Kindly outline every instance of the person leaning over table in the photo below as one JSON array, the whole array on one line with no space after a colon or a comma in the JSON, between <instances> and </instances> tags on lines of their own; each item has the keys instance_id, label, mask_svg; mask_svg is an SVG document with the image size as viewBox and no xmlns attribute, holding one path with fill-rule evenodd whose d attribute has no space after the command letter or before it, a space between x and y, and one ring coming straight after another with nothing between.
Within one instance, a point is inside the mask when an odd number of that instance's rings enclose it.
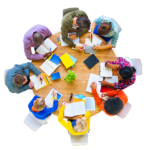
<instances>
[{"instance_id":1,"label":"person leaning over table","mask_svg":"<svg viewBox=\"0 0 150 150\"><path fill-rule=\"evenodd\" d=\"M97 93L96 89L97 87L96 83L94 82L92 82L90 86L92 89L92 93L94 97L96 103L99 107L101 109L108 115L111 116L116 115L121 112L121 111L126 104L128 100L127 95L121 90L116 90L104 92L101 96L102 97L108 96L107 97L107 99L104 103Z\"/></svg>"},{"instance_id":2,"label":"person leaning over table","mask_svg":"<svg viewBox=\"0 0 150 150\"><path fill-rule=\"evenodd\" d=\"M24 45L24 51L27 58L27 59L31 60L35 60L44 59L45 57L49 57L51 55L50 51L49 53L41 54L32 54L31 49L31 47L34 47L35 48L35 52L37 48L42 44L44 40L52 35L51 31L45 26L43 25L38 25L40 24L34 26L25 33L23 41Z\"/></svg>"},{"instance_id":3,"label":"person leaning over table","mask_svg":"<svg viewBox=\"0 0 150 150\"><path fill-rule=\"evenodd\" d=\"M53 107L50 108L45 105L45 101L42 97L41 99L38 95L35 95L28 105L28 107L31 113L37 118L41 120L44 120L49 117L52 113L52 112L56 111L58 107L57 92L55 91L53 91L54 99L53 103Z\"/></svg>"},{"instance_id":4,"label":"person leaning over table","mask_svg":"<svg viewBox=\"0 0 150 150\"><path fill-rule=\"evenodd\" d=\"M90 27L91 22L90 21L88 18L87 14L84 11L78 10L74 11L68 13L64 16L62 20L61 33L63 41L69 45L69 46L74 47L80 51L83 50L83 46L75 46L77 45L70 40L71 39L73 40L85 33L88 32L88 31ZM68 37L68 30L71 30L75 28L79 28L80 29L78 33L74 34L71 34L69 35L70 39Z\"/></svg>"},{"instance_id":5,"label":"person leaning over table","mask_svg":"<svg viewBox=\"0 0 150 150\"><path fill-rule=\"evenodd\" d=\"M108 68L113 68L111 69L117 70L118 77L119 79L119 83L110 83L106 81L101 81L101 85L103 86L107 86L111 87L115 89L121 89L121 90L126 88L131 85L134 84L134 83L136 79L136 74L135 76L136 69L133 67L131 67L130 63L125 59L121 57L117 57L117 61L107 61L105 62L105 66Z\"/></svg>"},{"instance_id":6,"label":"person leaning over table","mask_svg":"<svg viewBox=\"0 0 150 150\"><path fill-rule=\"evenodd\" d=\"M107 17L102 15L103 16L98 17L100 18L95 19L93 23L92 24L91 32L93 35L93 33L99 36L107 42L109 42L112 38L111 44L108 44L104 46L97 45L99 46L93 45L96 46L92 48L96 50L106 49L115 48L116 46L116 45L119 35L120 30L118 26L114 21ZM90 38L92 38L91 35Z\"/></svg>"},{"instance_id":7,"label":"person leaning over table","mask_svg":"<svg viewBox=\"0 0 150 150\"><path fill-rule=\"evenodd\" d=\"M32 89L34 87L34 83L32 82L30 82L29 73L31 71L37 76L38 76L39 81L43 81L43 78L40 71L31 63L29 62L27 63L26 63L19 65L18 64L14 65L14 67L8 70L5 77L5 83L8 88L10 92L15 93L20 93L29 89Z\"/></svg>"},{"instance_id":8,"label":"person leaning over table","mask_svg":"<svg viewBox=\"0 0 150 150\"><path fill-rule=\"evenodd\" d=\"M91 113L88 111L86 111L85 116L80 119L69 121L71 120L67 120L67 122L63 119L64 115L64 111L66 103L67 102L63 102L61 107L59 111L58 120L62 126L63 126L67 129L70 134L75 135L81 135L85 134L89 131L90 125L90 119Z\"/></svg>"}]
</instances>

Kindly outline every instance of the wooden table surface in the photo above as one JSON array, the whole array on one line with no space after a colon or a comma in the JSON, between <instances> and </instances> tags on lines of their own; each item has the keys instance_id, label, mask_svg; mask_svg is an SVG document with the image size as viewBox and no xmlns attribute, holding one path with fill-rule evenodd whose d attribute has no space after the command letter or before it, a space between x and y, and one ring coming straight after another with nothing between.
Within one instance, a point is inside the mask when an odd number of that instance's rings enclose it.
<instances>
[{"instance_id":1,"label":"wooden table surface","mask_svg":"<svg viewBox=\"0 0 150 150\"><path fill-rule=\"evenodd\" d=\"M63 96L59 102L59 104L58 109L52 114L54 114L58 116L59 110L61 107L63 101L69 102L70 93L77 94L81 94L88 97L92 97L94 96L90 93L85 92L90 73L97 74L95 75L100 75L100 63L97 63L93 68L89 69L88 70L87 66L82 62L90 56L90 54L85 54L84 51L80 52L75 50L72 50L72 48L68 46L63 46L59 45L57 38L58 36L60 39L60 32L51 36L50 39L58 46L54 53L60 57L61 56L66 52L76 58L77 58L77 61L74 67L72 67L68 68L72 71L74 71L76 75L76 79L73 81L71 85L63 79L67 76L68 71L62 63L63 62L60 62L60 66L53 72L60 72L61 78L62 79L55 80L53 81L50 75L50 79L52 83L51 85L41 90L36 92L34 88L33 90L34 94L39 96L43 98L45 98L48 94L52 88L54 88L64 95ZM116 61L117 59L112 49L107 49L109 50L98 50L96 54L95 54L97 58L98 58L100 62L104 62L109 60L112 61ZM32 63L35 66L43 73L45 73L39 68L44 61L45 60L33 60ZM83 44L85 43L85 38L87 38L89 37L89 33L87 33L79 37L80 43ZM96 104L95 107L95 111L90 111L92 116L100 112L101 110ZM103 41L102 45L103 43L105 46L106 42L103 39L99 38ZM113 71L113 75L116 75L116 73L117 72ZM74 117L71 119L75 119L78 117ZM32 75L33 75L33 73L29 74Z\"/></svg>"}]
</instances>

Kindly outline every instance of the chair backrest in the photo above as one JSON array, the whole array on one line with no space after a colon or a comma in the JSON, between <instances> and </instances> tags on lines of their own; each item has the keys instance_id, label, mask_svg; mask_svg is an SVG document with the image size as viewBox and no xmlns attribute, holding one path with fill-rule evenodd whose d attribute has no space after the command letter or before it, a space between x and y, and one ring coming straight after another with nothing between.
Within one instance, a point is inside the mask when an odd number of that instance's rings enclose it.
<instances>
[{"instance_id":1,"label":"chair backrest","mask_svg":"<svg viewBox=\"0 0 150 150\"><path fill-rule=\"evenodd\" d=\"M5 78L7 73L9 69L6 69L4 72L4 83L6 86L5 82Z\"/></svg>"},{"instance_id":2,"label":"chair backrest","mask_svg":"<svg viewBox=\"0 0 150 150\"><path fill-rule=\"evenodd\" d=\"M63 16L69 12L77 10L79 10L79 8L78 7L74 7L72 8L67 8L63 10Z\"/></svg>"},{"instance_id":3,"label":"chair backrest","mask_svg":"<svg viewBox=\"0 0 150 150\"><path fill-rule=\"evenodd\" d=\"M71 143L71 144L75 146L84 145L88 144L88 133L87 133L83 135L76 135L78 136L72 135L70 133Z\"/></svg>"},{"instance_id":4,"label":"chair backrest","mask_svg":"<svg viewBox=\"0 0 150 150\"><path fill-rule=\"evenodd\" d=\"M122 110L118 115L117 113L117 116L123 119L126 117L130 110L132 106L128 101Z\"/></svg>"},{"instance_id":5,"label":"chair backrest","mask_svg":"<svg viewBox=\"0 0 150 150\"><path fill-rule=\"evenodd\" d=\"M136 73L134 74L139 75L143 74L142 73L142 64L141 59L133 58L126 57L125 59L129 62L130 62L130 65L134 67L135 67L136 71Z\"/></svg>"},{"instance_id":6,"label":"chair backrest","mask_svg":"<svg viewBox=\"0 0 150 150\"><path fill-rule=\"evenodd\" d=\"M119 30L120 33L122 29L121 27L114 18L110 18L110 20L116 24Z\"/></svg>"},{"instance_id":7,"label":"chair backrest","mask_svg":"<svg viewBox=\"0 0 150 150\"><path fill-rule=\"evenodd\" d=\"M40 120L35 117L30 111L29 113L25 119L24 122L28 127L35 131L37 131L45 122L45 120Z\"/></svg>"}]
</instances>

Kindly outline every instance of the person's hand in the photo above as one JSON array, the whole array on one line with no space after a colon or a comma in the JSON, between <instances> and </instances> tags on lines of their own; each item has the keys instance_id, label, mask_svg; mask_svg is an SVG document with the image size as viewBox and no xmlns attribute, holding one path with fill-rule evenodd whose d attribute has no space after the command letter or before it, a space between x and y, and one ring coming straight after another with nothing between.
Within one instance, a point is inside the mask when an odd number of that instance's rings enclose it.
<instances>
[{"instance_id":1,"label":"person's hand","mask_svg":"<svg viewBox=\"0 0 150 150\"><path fill-rule=\"evenodd\" d=\"M71 40L72 39L73 40L77 38L78 37L74 34L70 34L69 36Z\"/></svg>"},{"instance_id":2,"label":"person's hand","mask_svg":"<svg viewBox=\"0 0 150 150\"><path fill-rule=\"evenodd\" d=\"M80 51L84 50L84 47L82 46L76 46L74 47Z\"/></svg>"},{"instance_id":3,"label":"person's hand","mask_svg":"<svg viewBox=\"0 0 150 150\"><path fill-rule=\"evenodd\" d=\"M96 89L97 88L97 84L94 82L92 82L90 86L92 89Z\"/></svg>"},{"instance_id":4,"label":"person's hand","mask_svg":"<svg viewBox=\"0 0 150 150\"><path fill-rule=\"evenodd\" d=\"M119 67L119 65L115 64L111 64L111 68L115 70L117 70Z\"/></svg>"},{"instance_id":5,"label":"person's hand","mask_svg":"<svg viewBox=\"0 0 150 150\"><path fill-rule=\"evenodd\" d=\"M38 75L38 80L42 82L43 81L43 77L40 73L40 75Z\"/></svg>"},{"instance_id":6,"label":"person's hand","mask_svg":"<svg viewBox=\"0 0 150 150\"><path fill-rule=\"evenodd\" d=\"M57 100L57 91L55 90L53 90L54 99Z\"/></svg>"},{"instance_id":7,"label":"person's hand","mask_svg":"<svg viewBox=\"0 0 150 150\"><path fill-rule=\"evenodd\" d=\"M83 120L86 120L86 117L82 117Z\"/></svg>"},{"instance_id":8,"label":"person's hand","mask_svg":"<svg viewBox=\"0 0 150 150\"><path fill-rule=\"evenodd\" d=\"M97 46L94 44L93 43L94 47L91 48L96 51L97 50L98 50L100 45L98 43Z\"/></svg>"},{"instance_id":9,"label":"person's hand","mask_svg":"<svg viewBox=\"0 0 150 150\"><path fill-rule=\"evenodd\" d=\"M53 52L49 52L44 54L44 58L48 58L52 53Z\"/></svg>"},{"instance_id":10,"label":"person's hand","mask_svg":"<svg viewBox=\"0 0 150 150\"><path fill-rule=\"evenodd\" d=\"M108 84L108 82L106 81L99 81L101 84L101 86L107 86Z\"/></svg>"},{"instance_id":11,"label":"person's hand","mask_svg":"<svg viewBox=\"0 0 150 150\"><path fill-rule=\"evenodd\" d=\"M62 102L62 105L65 106L66 106L66 102Z\"/></svg>"},{"instance_id":12,"label":"person's hand","mask_svg":"<svg viewBox=\"0 0 150 150\"><path fill-rule=\"evenodd\" d=\"M101 97L103 97L107 96L107 93L105 92L104 91L101 95Z\"/></svg>"},{"instance_id":13,"label":"person's hand","mask_svg":"<svg viewBox=\"0 0 150 150\"><path fill-rule=\"evenodd\" d=\"M34 82L29 82L29 87L32 88L34 87Z\"/></svg>"}]
</instances>

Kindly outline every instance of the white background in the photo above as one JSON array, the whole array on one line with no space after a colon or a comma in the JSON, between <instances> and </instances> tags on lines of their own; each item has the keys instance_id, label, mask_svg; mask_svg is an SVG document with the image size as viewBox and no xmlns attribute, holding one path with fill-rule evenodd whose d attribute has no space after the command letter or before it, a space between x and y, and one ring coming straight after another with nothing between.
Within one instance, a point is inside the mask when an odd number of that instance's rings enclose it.
<instances>
[{"instance_id":1,"label":"white background","mask_svg":"<svg viewBox=\"0 0 150 150\"><path fill-rule=\"evenodd\" d=\"M0 150L7 150L11 149L20 150L30 150L32 149L36 150L47 149L83 149L124 150L139 149L150 150L149 140L150 142L150 114L149 110L150 106L149 89L149 64L150 56L149 58L150 49L149 45L150 35L150 17L149 0L128 0L124 1L118 0L94 0L90 1L80 0L71 1L61 0L23 0L1 0L0 3L0 53L1 51L0 63L1 67L0 72L0 91L1 95L0 104ZM21 64L27 62L23 47L23 36L31 27L37 24L42 24L47 26L52 32L54 34L60 31L60 24L62 17L62 10L69 7L78 7L86 12L92 22L96 18L102 15L115 18L114 19L119 23L122 28L117 45L114 51L117 56L136 58L142 58L143 74L137 77L135 84L124 90L127 95L132 106L131 111L125 119L120 119L118 116L110 117L102 112L91 118L91 124L88 145L79 147L71 146L70 138L66 129L58 123L56 116L52 115L48 123L41 128L35 133L24 124L24 120L28 113L28 104L33 96L32 90L29 90L20 94L14 94L10 93L4 83L4 70L11 68L16 64Z\"/></svg>"}]
</instances>

